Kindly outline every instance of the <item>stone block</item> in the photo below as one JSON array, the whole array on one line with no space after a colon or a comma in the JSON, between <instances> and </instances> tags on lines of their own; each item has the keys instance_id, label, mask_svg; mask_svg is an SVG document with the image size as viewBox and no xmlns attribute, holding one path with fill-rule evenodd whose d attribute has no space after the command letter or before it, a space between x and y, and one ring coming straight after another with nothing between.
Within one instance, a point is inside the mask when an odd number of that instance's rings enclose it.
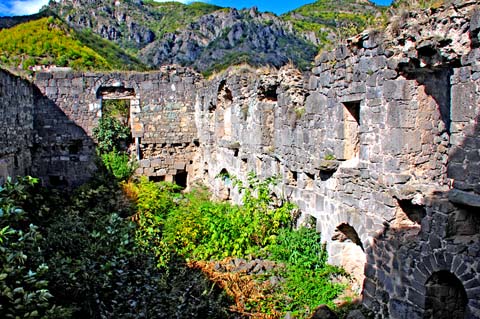
<instances>
[{"instance_id":1,"label":"stone block","mask_svg":"<svg viewBox=\"0 0 480 319\"><path fill-rule=\"evenodd\" d=\"M308 96L306 100L306 112L309 113L319 113L324 109L326 108L327 100L327 98L323 95L318 93L318 92L314 92Z\"/></svg>"},{"instance_id":2,"label":"stone block","mask_svg":"<svg viewBox=\"0 0 480 319\"><path fill-rule=\"evenodd\" d=\"M408 100L411 98L410 85L409 81L401 79L396 79L398 80L393 80L385 81L383 86L384 90L383 96L388 100Z\"/></svg>"},{"instance_id":3,"label":"stone block","mask_svg":"<svg viewBox=\"0 0 480 319\"><path fill-rule=\"evenodd\" d=\"M448 195L449 200L453 203L467 206L472 207L480 208L480 195L455 189L451 189Z\"/></svg>"},{"instance_id":4,"label":"stone block","mask_svg":"<svg viewBox=\"0 0 480 319\"><path fill-rule=\"evenodd\" d=\"M174 164L174 168L177 170L184 170L186 167L186 162L175 162Z\"/></svg>"},{"instance_id":5,"label":"stone block","mask_svg":"<svg viewBox=\"0 0 480 319\"><path fill-rule=\"evenodd\" d=\"M395 299L391 299L389 303L389 310L390 318L403 319L422 319L423 315L420 313L419 309L416 309L411 305L404 301L402 301Z\"/></svg>"},{"instance_id":6,"label":"stone block","mask_svg":"<svg viewBox=\"0 0 480 319\"><path fill-rule=\"evenodd\" d=\"M139 162L140 167L150 167L150 160L148 159L144 159Z\"/></svg>"},{"instance_id":7,"label":"stone block","mask_svg":"<svg viewBox=\"0 0 480 319\"><path fill-rule=\"evenodd\" d=\"M478 98L475 94L475 83L471 82L472 83L463 83L452 86L451 97L451 102L454 107L451 108L451 118L453 122L467 122L471 119L475 118L477 112L478 106L477 100Z\"/></svg>"}]
</instances>

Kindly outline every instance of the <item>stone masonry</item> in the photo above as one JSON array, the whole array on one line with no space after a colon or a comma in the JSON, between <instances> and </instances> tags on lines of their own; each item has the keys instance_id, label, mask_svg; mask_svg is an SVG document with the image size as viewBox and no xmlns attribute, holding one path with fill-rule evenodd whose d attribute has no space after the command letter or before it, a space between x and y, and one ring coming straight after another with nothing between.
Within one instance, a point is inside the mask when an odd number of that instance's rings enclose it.
<instances>
[{"instance_id":1,"label":"stone masonry","mask_svg":"<svg viewBox=\"0 0 480 319\"><path fill-rule=\"evenodd\" d=\"M379 318L449 318L453 312L459 318L480 318L480 71L480 14L477 1L455 1L449 6L406 14L393 21L385 32L366 31L332 51L319 55L310 74L303 74L291 67L253 69L247 66L235 67L208 80L185 68L170 66L148 73L77 73L63 70L37 74L33 85L2 71L0 75L0 107L2 132L0 160L0 175L31 174L41 177L45 184L76 186L95 173L93 129L101 116L103 99L126 99L130 101L130 125L132 129L132 155L138 158L140 165L137 173L155 180L172 180L190 185L198 181L207 184L219 199L238 201L240 196L229 180L215 178L220 173L228 173L244 179L250 170L262 177L278 175L281 181L272 191L272 196L288 198L299 206L299 224L313 220L327 245L331 262L342 266L356 277L365 305Z\"/></svg>"},{"instance_id":2,"label":"stone masonry","mask_svg":"<svg viewBox=\"0 0 480 319\"><path fill-rule=\"evenodd\" d=\"M0 184L3 184L5 177L10 176L25 175L30 173L30 168L32 164L31 154L30 150L34 136L33 117L34 99L34 89L32 85L0 69L0 107Z\"/></svg>"}]
</instances>

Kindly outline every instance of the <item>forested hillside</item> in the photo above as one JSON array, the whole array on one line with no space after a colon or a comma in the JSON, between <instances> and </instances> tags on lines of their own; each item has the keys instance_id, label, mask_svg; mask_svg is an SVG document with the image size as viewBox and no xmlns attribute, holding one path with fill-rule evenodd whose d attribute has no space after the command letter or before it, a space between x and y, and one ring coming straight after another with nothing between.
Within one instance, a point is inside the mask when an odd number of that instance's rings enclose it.
<instances>
[{"instance_id":1,"label":"forested hillside","mask_svg":"<svg viewBox=\"0 0 480 319\"><path fill-rule=\"evenodd\" d=\"M11 28L0 30L0 55L1 63L7 68L18 68L26 70L36 65L45 65L67 66L76 69L101 70L124 69L136 69L143 68L139 62L125 53L115 45L86 30L78 32L68 26L58 18L50 17L44 17L39 19L19 24Z\"/></svg>"}]
</instances>

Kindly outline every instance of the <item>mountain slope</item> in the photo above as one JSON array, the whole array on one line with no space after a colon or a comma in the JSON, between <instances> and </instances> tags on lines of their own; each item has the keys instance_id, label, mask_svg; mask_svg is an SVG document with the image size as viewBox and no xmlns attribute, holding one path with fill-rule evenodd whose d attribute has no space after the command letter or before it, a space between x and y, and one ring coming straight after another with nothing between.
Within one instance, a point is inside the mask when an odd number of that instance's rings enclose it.
<instances>
[{"instance_id":1,"label":"mountain slope","mask_svg":"<svg viewBox=\"0 0 480 319\"><path fill-rule=\"evenodd\" d=\"M255 7L244 11L197 2L187 5L176 2L156 2L150 0L60 0L50 2L48 8L39 16L53 16L63 20L71 28L67 33L72 35L80 44L92 49L106 60L109 68L123 68L131 63L133 68L139 68L139 63L132 56L152 68L171 63L194 67L198 71L206 73L225 68L233 64L244 63L255 65L270 65L279 67L291 61L298 67L305 70L310 68L311 62L320 48L356 33L368 25L376 22L383 11L367 0L321 0L301 7L280 17L270 13L260 13ZM20 21L2 19L0 21L0 27L11 25ZM105 63L87 62L91 67L107 68ZM68 64L58 57L46 59L61 65ZM81 63L67 61L69 65L76 65ZM97 37L102 37L105 41L100 41ZM120 52L118 57L114 52Z\"/></svg>"},{"instance_id":2,"label":"mountain slope","mask_svg":"<svg viewBox=\"0 0 480 319\"><path fill-rule=\"evenodd\" d=\"M178 2L166 2L158 3L151 0L123 0L111 1L101 0L97 1L91 0L62 0L57 2L53 1L49 3L49 8L70 25L77 29L90 29L95 33L108 40L113 41L131 52L135 52L167 33L183 28L191 22L196 21L199 17L219 9L221 7L200 3L194 3L188 6Z\"/></svg>"},{"instance_id":3,"label":"mountain slope","mask_svg":"<svg viewBox=\"0 0 480 319\"><path fill-rule=\"evenodd\" d=\"M198 71L207 72L225 67L231 64L247 62L254 65L269 65L280 66L291 60L300 67L308 67L317 52L316 46L294 32L290 23L286 23L275 15L267 13L259 13L256 9L242 10L223 8L202 3L194 3L187 5L176 2L167 2L157 3L152 1L126 0L116 2L83 0L62 0L50 3L50 9L64 19L68 24L77 29L90 29L104 38L113 41L128 52L134 54L143 62L155 68L163 64L175 63L196 68Z\"/></svg>"},{"instance_id":4,"label":"mountain slope","mask_svg":"<svg viewBox=\"0 0 480 319\"><path fill-rule=\"evenodd\" d=\"M316 2L302 6L283 15L282 18L286 21L290 21L296 31L310 41L321 47L333 43L337 43L342 40L359 33L365 29L372 26L377 26L384 23L385 18L384 13L386 8L377 6L368 0L317 0Z\"/></svg>"},{"instance_id":5,"label":"mountain slope","mask_svg":"<svg viewBox=\"0 0 480 319\"><path fill-rule=\"evenodd\" d=\"M272 65L278 67L285 64L290 60L300 67L307 67L317 52L315 46L293 33L290 26L273 14L267 13L260 13L255 9L246 10L224 9L202 16L195 22L189 24L186 28L170 33L166 33L163 39L156 41L140 51L139 56L144 63L151 65L159 65L165 63L175 63L192 66L199 70L207 72L225 67L229 65L246 62L253 65Z\"/></svg>"},{"instance_id":6,"label":"mountain slope","mask_svg":"<svg viewBox=\"0 0 480 319\"><path fill-rule=\"evenodd\" d=\"M18 24L13 27L0 30L0 61L2 66L6 68L20 68L26 70L35 65L49 65L66 66L83 70L104 70L128 68L144 68L138 61L124 53L117 47L95 35L85 32L76 32L56 17L45 17L40 19Z\"/></svg>"}]
</instances>

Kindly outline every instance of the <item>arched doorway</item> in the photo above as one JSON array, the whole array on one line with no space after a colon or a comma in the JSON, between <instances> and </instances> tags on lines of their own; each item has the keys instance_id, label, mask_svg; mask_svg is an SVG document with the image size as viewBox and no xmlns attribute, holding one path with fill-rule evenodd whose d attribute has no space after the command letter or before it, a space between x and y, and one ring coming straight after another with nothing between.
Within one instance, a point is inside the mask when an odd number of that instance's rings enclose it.
<instances>
[{"instance_id":1,"label":"arched doorway","mask_svg":"<svg viewBox=\"0 0 480 319\"><path fill-rule=\"evenodd\" d=\"M232 182L230 174L227 169L223 168L217 176L217 178L218 182L216 183L217 193L217 197L222 200L226 201L231 199L231 195L230 193L232 185Z\"/></svg>"},{"instance_id":2,"label":"arched doorway","mask_svg":"<svg viewBox=\"0 0 480 319\"><path fill-rule=\"evenodd\" d=\"M432 274L426 283L426 294L424 318L445 319L461 319L465 318L466 308L468 301L464 287L458 278L453 274L448 271L440 271Z\"/></svg>"}]
</instances>

